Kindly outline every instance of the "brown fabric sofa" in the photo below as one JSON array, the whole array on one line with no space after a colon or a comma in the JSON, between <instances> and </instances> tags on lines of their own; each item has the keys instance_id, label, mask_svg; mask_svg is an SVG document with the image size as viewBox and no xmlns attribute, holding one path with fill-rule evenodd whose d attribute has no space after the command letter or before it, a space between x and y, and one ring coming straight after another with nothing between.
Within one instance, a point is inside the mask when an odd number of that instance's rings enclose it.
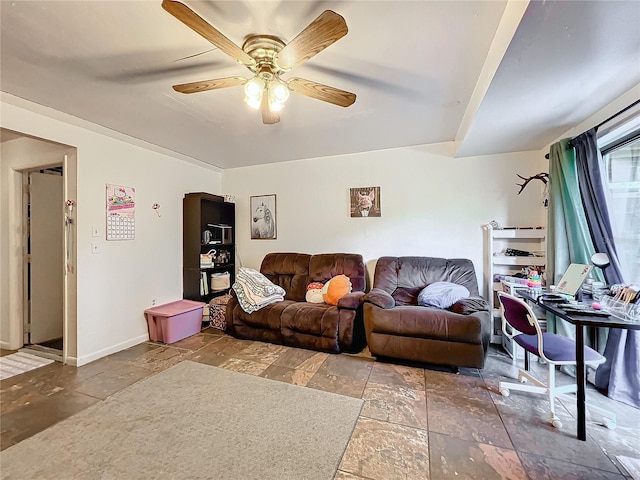
<instances>
[{"instance_id":1,"label":"brown fabric sofa","mask_svg":"<svg viewBox=\"0 0 640 480\"><path fill-rule=\"evenodd\" d=\"M227 305L226 315L227 331L238 338L250 339L334 353L345 352L357 352L363 349L366 342L364 332L361 298L364 294L365 282L365 269L362 256L358 254L337 253L312 255L299 253L269 253L263 260L260 270L270 281L284 289L286 293L284 301L268 305L248 315L240 306L234 295ZM325 282L340 273L350 277L353 291L341 299L336 305L306 303L305 298L307 285L312 282Z\"/></svg>"},{"instance_id":2,"label":"brown fabric sofa","mask_svg":"<svg viewBox=\"0 0 640 480\"><path fill-rule=\"evenodd\" d=\"M370 352L377 357L384 357L456 367L469 367L482 368L490 339L491 325L490 313L485 308L486 303L479 297L476 274L472 262L466 259L449 259L426 257L381 257L376 264L373 289L363 297L366 337ZM446 310L418 305L417 296L424 287L438 281L452 282L463 285L469 290L471 297L458 303Z\"/></svg>"}]
</instances>

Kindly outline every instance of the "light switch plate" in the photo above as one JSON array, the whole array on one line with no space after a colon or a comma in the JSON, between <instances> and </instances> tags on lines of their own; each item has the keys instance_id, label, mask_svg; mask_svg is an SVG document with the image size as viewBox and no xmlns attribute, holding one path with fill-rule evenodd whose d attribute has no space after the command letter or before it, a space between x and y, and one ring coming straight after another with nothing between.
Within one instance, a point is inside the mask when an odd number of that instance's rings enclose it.
<instances>
[{"instance_id":1,"label":"light switch plate","mask_svg":"<svg viewBox=\"0 0 640 480\"><path fill-rule=\"evenodd\" d=\"M100 236L99 229L97 226L92 226L92 237L98 237Z\"/></svg>"},{"instance_id":2,"label":"light switch plate","mask_svg":"<svg viewBox=\"0 0 640 480\"><path fill-rule=\"evenodd\" d=\"M91 253L94 254L98 254L99 252L99 245L95 243L92 243L91 246Z\"/></svg>"}]
</instances>

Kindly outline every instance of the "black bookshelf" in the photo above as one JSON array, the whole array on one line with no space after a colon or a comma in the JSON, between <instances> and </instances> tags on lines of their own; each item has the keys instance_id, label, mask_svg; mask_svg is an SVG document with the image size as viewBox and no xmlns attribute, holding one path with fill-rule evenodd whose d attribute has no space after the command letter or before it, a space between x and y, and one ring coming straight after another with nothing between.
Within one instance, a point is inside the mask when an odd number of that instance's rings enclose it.
<instances>
[{"instance_id":1,"label":"black bookshelf","mask_svg":"<svg viewBox=\"0 0 640 480\"><path fill-rule=\"evenodd\" d=\"M235 203L224 202L224 197L202 192L185 194L183 201L183 298L198 301L209 302L213 297L228 293L228 289L214 291L211 287L211 279L213 274L228 272L230 276L230 286L235 280ZM204 266L201 262L201 254L206 254L212 250L216 252L211 266Z\"/></svg>"}]
</instances>

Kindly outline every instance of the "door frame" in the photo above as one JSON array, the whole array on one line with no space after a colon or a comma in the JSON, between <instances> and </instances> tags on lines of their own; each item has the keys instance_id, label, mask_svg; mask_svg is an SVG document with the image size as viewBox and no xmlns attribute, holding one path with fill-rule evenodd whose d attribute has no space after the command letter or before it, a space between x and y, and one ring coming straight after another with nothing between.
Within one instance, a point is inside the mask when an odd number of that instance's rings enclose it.
<instances>
[{"instance_id":1,"label":"door frame","mask_svg":"<svg viewBox=\"0 0 640 480\"><path fill-rule=\"evenodd\" d=\"M10 280L9 297L9 344L6 348L16 350L24 346L24 312L28 306L25 302L25 292L24 257L26 253L25 232L22 182L24 171L45 168L62 163L63 169L64 200L73 202L73 209L69 210L64 204L60 206L65 209L65 218L69 218L72 225L64 239L64 254L68 251L70 256L64 260L67 266L63 284L63 347L62 362L77 366L78 349L77 344L77 211L76 205L77 193L77 148L58 144L54 145L65 148L55 162L39 163L37 159L26 158L13 162L9 169L8 175L9 217L7 221L11 228L11 233L8 240L9 256L9 276ZM38 139L45 143L53 143L43 139Z\"/></svg>"}]
</instances>

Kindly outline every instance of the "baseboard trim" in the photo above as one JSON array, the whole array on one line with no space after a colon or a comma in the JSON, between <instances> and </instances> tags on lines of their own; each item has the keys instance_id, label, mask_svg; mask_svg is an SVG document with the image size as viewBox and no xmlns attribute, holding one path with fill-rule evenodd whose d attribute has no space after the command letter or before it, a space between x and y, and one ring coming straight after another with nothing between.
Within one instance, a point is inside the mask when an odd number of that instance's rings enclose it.
<instances>
[{"instance_id":1,"label":"baseboard trim","mask_svg":"<svg viewBox=\"0 0 640 480\"><path fill-rule=\"evenodd\" d=\"M133 338L126 341L95 352L91 354L75 358L75 366L79 367L109 355L139 344L149 340L149 334L145 334L138 337ZM68 357L66 361L72 365L72 357Z\"/></svg>"},{"instance_id":2,"label":"baseboard trim","mask_svg":"<svg viewBox=\"0 0 640 480\"><path fill-rule=\"evenodd\" d=\"M68 356L65 364L68 365L76 367L78 366L76 357L70 357Z\"/></svg>"},{"instance_id":3,"label":"baseboard trim","mask_svg":"<svg viewBox=\"0 0 640 480\"><path fill-rule=\"evenodd\" d=\"M0 348L8 350L14 350L10 348L10 343L5 341L0 341Z\"/></svg>"}]
</instances>

